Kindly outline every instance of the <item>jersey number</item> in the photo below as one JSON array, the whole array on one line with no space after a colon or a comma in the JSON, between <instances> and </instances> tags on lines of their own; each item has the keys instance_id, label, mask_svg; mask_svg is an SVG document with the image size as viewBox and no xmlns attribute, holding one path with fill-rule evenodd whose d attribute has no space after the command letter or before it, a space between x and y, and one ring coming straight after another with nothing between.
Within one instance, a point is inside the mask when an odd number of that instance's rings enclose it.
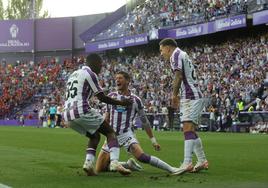
<instances>
[{"instance_id":1,"label":"jersey number","mask_svg":"<svg viewBox=\"0 0 268 188\"><path fill-rule=\"evenodd\" d=\"M68 82L67 84L67 88L66 99L70 98L68 97L74 98L77 94L77 90L78 90L76 86L78 83L78 82L79 81L75 80L71 82Z\"/></svg>"},{"instance_id":2,"label":"jersey number","mask_svg":"<svg viewBox=\"0 0 268 188\"><path fill-rule=\"evenodd\" d=\"M189 66L192 71L192 75L191 73L193 80L196 80L197 79L195 69L191 61L187 61L189 62Z\"/></svg>"}]
</instances>

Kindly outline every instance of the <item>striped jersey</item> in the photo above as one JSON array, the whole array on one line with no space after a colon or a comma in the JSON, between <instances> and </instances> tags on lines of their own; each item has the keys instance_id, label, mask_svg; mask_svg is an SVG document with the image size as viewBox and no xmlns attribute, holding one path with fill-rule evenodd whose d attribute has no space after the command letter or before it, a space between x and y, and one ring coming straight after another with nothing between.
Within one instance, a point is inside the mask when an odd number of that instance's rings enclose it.
<instances>
[{"instance_id":1,"label":"striped jersey","mask_svg":"<svg viewBox=\"0 0 268 188\"><path fill-rule=\"evenodd\" d=\"M140 98L132 93L128 96L119 94L118 92L112 92L107 95L111 97L118 100L122 100L128 98L132 98L133 100L133 104L127 107L118 105L111 105L107 104L107 108L106 110L110 115L110 124L113 128L117 135L130 131L133 125L133 122L137 114L141 109L142 111L144 107L142 102Z\"/></svg>"},{"instance_id":2,"label":"striped jersey","mask_svg":"<svg viewBox=\"0 0 268 188\"><path fill-rule=\"evenodd\" d=\"M183 78L181 85L181 99L189 99L193 100L202 98L202 94L200 88L199 88L195 70L195 66L192 62L187 53L178 48L176 48L172 54L170 58L171 67L173 71L180 70L182 74L182 78Z\"/></svg>"},{"instance_id":3,"label":"striped jersey","mask_svg":"<svg viewBox=\"0 0 268 188\"><path fill-rule=\"evenodd\" d=\"M88 113L90 108L89 100L92 96L102 92L102 88L99 85L99 83L97 75L87 66L83 66L82 68L72 73L68 79L66 86L65 101L63 117L64 117L65 121L69 121L78 118L82 115Z\"/></svg>"}]
</instances>

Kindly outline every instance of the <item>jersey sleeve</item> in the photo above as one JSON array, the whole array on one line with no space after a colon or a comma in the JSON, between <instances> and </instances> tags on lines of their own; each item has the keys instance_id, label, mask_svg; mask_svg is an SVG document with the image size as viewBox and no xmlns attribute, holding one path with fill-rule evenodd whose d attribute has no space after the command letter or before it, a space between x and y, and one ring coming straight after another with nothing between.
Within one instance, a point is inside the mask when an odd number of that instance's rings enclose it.
<instances>
[{"instance_id":1,"label":"jersey sleeve","mask_svg":"<svg viewBox=\"0 0 268 188\"><path fill-rule=\"evenodd\" d=\"M140 98L136 96L134 96L135 101L136 105L137 112L138 111L145 109L144 108L144 106Z\"/></svg>"},{"instance_id":2,"label":"jersey sleeve","mask_svg":"<svg viewBox=\"0 0 268 188\"><path fill-rule=\"evenodd\" d=\"M103 89L100 87L98 78L96 74L95 73L88 70L86 70L86 79L87 79L92 90L94 94L95 95L101 92L103 92Z\"/></svg>"},{"instance_id":3,"label":"jersey sleeve","mask_svg":"<svg viewBox=\"0 0 268 188\"><path fill-rule=\"evenodd\" d=\"M104 110L105 108L105 112L110 112L110 111L112 107L112 105L108 104L106 104ZM114 95L115 97L115 93L113 91L111 94L110 92L107 96L111 97L112 99Z\"/></svg>"},{"instance_id":4,"label":"jersey sleeve","mask_svg":"<svg viewBox=\"0 0 268 188\"><path fill-rule=\"evenodd\" d=\"M171 67L173 71L180 70L182 70L182 55L180 51L176 51L172 56L171 59L170 63L171 61Z\"/></svg>"}]
</instances>

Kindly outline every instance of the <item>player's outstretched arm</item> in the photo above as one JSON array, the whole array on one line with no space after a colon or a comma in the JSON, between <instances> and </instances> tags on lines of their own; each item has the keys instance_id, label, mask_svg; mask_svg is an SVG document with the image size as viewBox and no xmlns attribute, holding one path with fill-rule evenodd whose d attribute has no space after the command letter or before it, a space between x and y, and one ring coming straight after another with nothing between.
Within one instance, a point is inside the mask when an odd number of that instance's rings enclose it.
<instances>
[{"instance_id":1,"label":"player's outstretched arm","mask_svg":"<svg viewBox=\"0 0 268 188\"><path fill-rule=\"evenodd\" d=\"M150 123L143 109L142 109L138 111L138 113L142 122L142 125L146 132L146 133L150 139L155 150L158 151L161 149L161 148L153 134L150 124Z\"/></svg>"},{"instance_id":2,"label":"player's outstretched arm","mask_svg":"<svg viewBox=\"0 0 268 188\"><path fill-rule=\"evenodd\" d=\"M98 99L102 102L106 103L107 104L115 105L128 106L132 104L133 103L132 99L126 99L119 101L121 100L117 100L110 97L106 95L102 92L101 92L96 95Z\"/></svg>"}]
</instances>

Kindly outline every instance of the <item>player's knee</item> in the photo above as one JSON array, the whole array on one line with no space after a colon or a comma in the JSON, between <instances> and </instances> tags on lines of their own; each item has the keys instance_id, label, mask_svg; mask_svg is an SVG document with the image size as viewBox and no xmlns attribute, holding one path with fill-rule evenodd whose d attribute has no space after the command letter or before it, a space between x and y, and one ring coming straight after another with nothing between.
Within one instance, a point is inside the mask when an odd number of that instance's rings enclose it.
<instances>
[{"instance_id":1,"label":"player's knee","mask_svg":"<svg viewBox=\"0 0 268 188\"><path fill-rule=\"evenodd\" d=\"M145 163L149 163L150 161L150 157L151 159L150 155L148 155L144 153L143 153L137 158L140 162Z\"/></svg>"}]
</instances>

